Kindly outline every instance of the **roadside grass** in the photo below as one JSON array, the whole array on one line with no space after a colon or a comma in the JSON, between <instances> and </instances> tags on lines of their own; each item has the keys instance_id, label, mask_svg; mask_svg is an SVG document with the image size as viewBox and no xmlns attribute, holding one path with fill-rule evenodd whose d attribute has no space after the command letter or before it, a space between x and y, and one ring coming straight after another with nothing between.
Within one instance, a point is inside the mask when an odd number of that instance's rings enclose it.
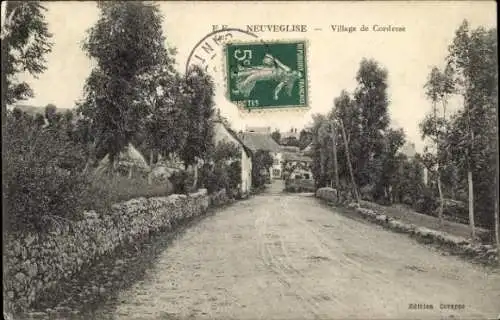
<instances>
[{"instance_id":1,"label":"roadside grass","mask_svg":"<svg viewBox=\"0 0 500 320\"><path fill-rule=\"evenodd\" d=\"M406 211L395 208L388 208L365 201L360 202L360 208L378 213L378 216L368 215L360 212L356 209L324 199L320 199L322 205L335 209L335 212L354 220L379 227L385 228L393 232L404 234L418 242L435 250L443 255L451 255L459 257L467 261L485 266L494 270L498 270L499 264L495 250L494 245L484 239L482 244L470 242L468 232L464 237L458 234L463 232L464 225L456 227L452 222L446 221L448 232L438 228L438 223L434 222L431 224L425 215L419 219L415 218L414 212L406 208ZM391 223L387 221L391 218L403 224ZM486 235L490 234L486 230Z\"/></svg>"},{"instance_id":2,"label":"roadside grass","mask_svg":"<svg viewBox=\"0 0 500 320\"><path fill-rule=\"evenodd\" d=\"M471 234L470 229L468 225L444 219L443 226L440 226L438 218L433 216L419 213L401 204L394 204L391 206L386 206L363 200L361 200L360 203L362 207L376 211L385 215L402 221L403 222L413 224L418 226L441 231L460 237L469 238ZM476 227L477 234L484 243L491 243L493 239L491 239L491 232L488 230Z\"/></svg>"}]
</instances>

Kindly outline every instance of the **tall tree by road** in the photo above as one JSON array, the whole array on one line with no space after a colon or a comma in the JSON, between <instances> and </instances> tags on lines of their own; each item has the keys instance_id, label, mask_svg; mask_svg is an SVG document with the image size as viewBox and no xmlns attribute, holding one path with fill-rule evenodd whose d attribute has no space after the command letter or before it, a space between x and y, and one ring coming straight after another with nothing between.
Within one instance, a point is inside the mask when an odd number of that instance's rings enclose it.
<instances>
[{"instance_id":1,"label":"tall tree by road","mask_svg":"<svg viewBox=\"0 0 500 320\"><path fill-rule=\"evenodd\" d=\"M84 102L79 106L79 110L84 117L91 119L95 139L94 144L101 155L109 153L111 165L116 157L140 130L149 109L141 98L144 87L141 83L141 76L154 72L160 65L169 65L170 61L165 45L165 38L162 33L162 26L163 18L156 5L143 2L120 2L99 2L100 17L94 26L89 30L83 46L84 51L90 58L95 60L97 64L86 81Z\"/></svg>"},{"instance_id":2,"label":"tall tree by road","mask_svg":"<svg viewBox=\"0 0 500 320\"><path fill-rule=\"evenodd\" d=\"M449 148L455 152L454 159L466 159L461 164L461 171L467 173L471 230L474 238L474 222L475 214L478 213L478 219L486 225L493 226L498 217L493 216L498 215L498 211L494 212L497 195L494 188L496 181L495 177L496 159L498 157L496 127L497 127L498 75L497 38L496 28L487 30L482 27L471 30L467 21L463 21L455 33L455 37L449 48L448 62L455 72L455 82L459 92L463 99L464 109L458 113L453 126L455 140ZM499 228L495 228L497 234Z\"/></svg>"},{"instance_id":3,"label":"tall tree by road","mask_svg":"<svg viewBox=\"0 0 500 320\"><path fill-rule=\"evenodd\" d=\"M195 176L193 188L197 183L197 170L199 160L207 159L214 146L213 141L214 132L212 119L215 115L214 101L215 89L213 79L199 66L196 65L189 69L185 77L183 91L187 98L184 107L186 116L189 121L185 122L186 142L180 152L180 156L186 166L193 166Z\"/></svg>"},{"instance_id":4,"label":"tall tree by road","mask_svg":"<svg viewBox=\"0 0 500 320\"><path fill-rule=\"evenodd\" d=\"M443 216L444 200L442 182L442 172L447 160L447 152L443 145L443 141L448 130L448 126L446 116L446 111L448 96L453 93L453 82L451 78L451 67L448 65L445 72L441 72L436 66L431 71L427 82L425 86L426 92L426 96L432 101L432 111L420 124L420 129L422 134L422 138L430 138L432 144L435 152L432 154L426 146L424 157L429 160L425 162L430 165L427 169L431 172L435 172L440 201L438 213L439 222L442 227L443 223ZM441 101L442 108L438 107Z\"/></svg>"},{"instance_id":5,"label":"tall tree by road","mask_svg":"<svg viewBox=\"0 0 500 320\"><path fill-rule=\"evenodd\" d=\"M354 156L358 170L358 185L361 186L372 183L370 161L380 156L383 149L383 133L387 128L390 121L388 113L388 107L389 103L387 93L387 82L388 72L383 68L374 60L363 59L360 64L356 77L358 84L354 94L354 100L360 113L361 127L361 132L360 147L358 151Z\"/></svg>"},{"instance_id":6,"label":"tall tree by road","mask_svg":"<svg viewBox=\"0 0 500 320\"><path fill-rule=\"evenodd\" d=\"M174 153L176 153L183 148L186 141L187 134L186 129L187 115L185 111L187 102L187 98L184 94L183 90L184 86L184 80L182 76L172 71L164 69L163 67L156 73L148 75L142 81L146 87L144 91L144 101L148 108L148 114L145 119L142 136L137 142L145 150L149 151L149 159L151 166L155 163L160 155L165 158Z\"/></svg>"},{"instance_id":7,"label":"tall tree by road","mask_svg":"<svg viewBox=\"0 0 500 320\"><path fill-rule=\"evenodd\" d=\"M337 119L342 120L346 134L346 139L348 143L351 154L351 161L357 162L355 157L359 154L361 139L361 126L360 109L358 106L346 90L342 90L339 96L334 99L334 107L333 111L330 115L330 119ZM340 138L338 142L339 173L341 180L350 181L348 165L347 164L347 155L345 145Z\"/></svg>"},{"instance_id":8,"label":"tall tree by road","mask_svg":"<svg viewBox=\"0 0 500 320\"><path fill-rule=\"evenodd\" d=\"M399 151L406 141L403 129L393 129L389 128L385 133L384 138L384 146L380 157L377 158L371 168L376 168L376 178L374 181L374 186L373 195L375 199L390 203L394 200L393 194L392 190L399 184L400 177L397 176L401 163L401 159L398 154Z\"/></svg>"},{"instance_id":9,"label":"tall tree by road","mask_svg":"<svg viewBox=\"0 0 500 320\"><path fill-rule=\"evenodd\" d=\"M33 96L33 91L27 83L17 81L15 75L26 72L35 77L46 70L46 55L51 52L52 44L50 40L52 36L48 29L48 25L45 19L45 14L46 8L38 1L6 1L4 14L9 18L2 17L2 39L1 43L2 59L2 124L5 119L6 106L19 100L23 100Z\"/></svg>"},{"instance_id":10,"label":"tall tree by road","mask_svg":"<svg viewBox=\"0 0 500 320\"><path fill-rule=\"evenodd\" d=\"M313 122L311 127L311 131L313 135L313 157L312 155L313 161L311 167L315 182L316 188L319 188L327 186L328 180L327 182L326 161L327 152L325 149L324 144L326 138L324 134L326 132L322 129L327 121L327 117L322 114L312 114Z\"/></svg>"}]
</instances>

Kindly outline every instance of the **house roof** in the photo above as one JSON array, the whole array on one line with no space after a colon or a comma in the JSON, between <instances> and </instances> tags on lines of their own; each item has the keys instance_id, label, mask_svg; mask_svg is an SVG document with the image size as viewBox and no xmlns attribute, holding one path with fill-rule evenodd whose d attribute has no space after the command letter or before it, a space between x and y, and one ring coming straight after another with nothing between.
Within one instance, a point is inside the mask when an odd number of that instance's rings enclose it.
<instances>
[{"instance_id":1,"label":"house roof","mask_svg":"<svg viewBox=\"0 0 500 320\"><path fill-rule=\"evenodd\" d=\"M295 161L308 162L312 162L312 158L301 154L288 152L284 152L283 155L283 160L286 161Z\"/></svg>"},{"instance_id":2,"label":"house roof","mask_svg":"<svg viewBox=\"0 0 500 320\"><path fill-rule=\"evenodd\" d=\"M312 151L313 146L313 142L311 142L302 150L305 152Z\"/></svg>"},{"instance_id":3,"label":"house roof","mask_svg":"<svg viewBox=\"0 0 500 320\"><path fill-rule=\"evenodd\" d=\"M240 135L242 141L254 152L258 150L268 151L273 152L280 152L281 150L280 145L273 140L269 134L265 134L252 132L245 132Z\"/></svg>"},{"instance_id":4,"label":"house roof","mask_svg":"<svg viewBox=\"0 0 500 320\"><path fill-rule=\"evenodd\" d=\"M150 170L150 167L142 154L130 143L129 143L127 147L119 153L117 160L118 163L127 167L136 166L142 169ZM109 164L109 153L100 161L96 172L102 172Z\"/></svg>"},{"instance_id":5,"label":"house roof","mask_svg":"<svg viewBox=\"0 0 500 320\"><path fill-rule=\"evenodd\" d=\"M214 123L219 124L225 129L228 134L234 138L243 148L249 157L252 153L252 149L240 139L236 133L222 121L220 120L214 120Z\"/></svg>"},{"instance_id":6,"label":"house roof","mask_svg":"<svg viewBox=\"0 0 500 320\"><path fill-rule=\"evenodd\" d=\"M300 134L299 132L292 132L288 131L286 132L282 132L280 133L281 137L282 140L293 137L299 140Z\"/></svg>"}]
</instances>

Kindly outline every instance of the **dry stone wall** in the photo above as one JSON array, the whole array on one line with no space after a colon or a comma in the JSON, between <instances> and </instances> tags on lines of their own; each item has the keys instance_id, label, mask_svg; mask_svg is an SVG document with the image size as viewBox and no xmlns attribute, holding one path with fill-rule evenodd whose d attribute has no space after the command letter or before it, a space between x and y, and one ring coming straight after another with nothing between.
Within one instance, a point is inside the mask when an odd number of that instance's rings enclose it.
<instances>
[{"instance_id":1,"label":"dry stone wall","mask_svg":"<svg viewBox=\"0 0 500 320\"><path fill-rule=\"evenodd\" d=\"M83 220L54 227L53 230L43 235L29 233L20 235L8 234L4 236L4 309L11 310L17 312L25 310L43 293L81 270L86 265L103 256L111 253L118 247L130 242L139 241L153 232L170 230L183 221L202 215L207 211L211 200L203 188L196 193L188 195L171 195L166 197L140 198L114 205L110 213L102 214L93 211L85 212Z\"/></svg>"}]
</instances>

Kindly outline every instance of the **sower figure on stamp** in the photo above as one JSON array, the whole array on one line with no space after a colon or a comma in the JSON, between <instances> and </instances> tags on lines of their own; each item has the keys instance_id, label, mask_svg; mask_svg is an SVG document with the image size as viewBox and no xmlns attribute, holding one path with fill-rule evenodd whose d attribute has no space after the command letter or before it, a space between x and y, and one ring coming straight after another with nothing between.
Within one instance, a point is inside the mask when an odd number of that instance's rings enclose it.
<instances>
[{"instance_id":1,"label":"sower figure on stamp","mask_svg":"<svg viewBox=\"0 0 500 320\"><path fill-rule=\"evenodd\" d=\"M236 78L236 86L239 92L245 97L249 97L257 81L268 81L273 80L279 82L274 91L274 100L278 100L278 96L281 90L286 86L288 96L291 96L294 83L301 77L301 72L293 70L271 55L270 54L266 54L263 60L263 65L259 66L246 67L238 66L238 72L234 75Z\"/></svg>"}]
</instances>

